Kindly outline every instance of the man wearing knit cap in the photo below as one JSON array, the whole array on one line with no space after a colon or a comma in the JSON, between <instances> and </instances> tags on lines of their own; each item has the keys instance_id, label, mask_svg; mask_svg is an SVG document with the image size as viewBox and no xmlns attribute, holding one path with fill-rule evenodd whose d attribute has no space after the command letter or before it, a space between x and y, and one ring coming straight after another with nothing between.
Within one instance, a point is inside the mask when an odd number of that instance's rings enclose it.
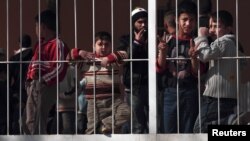
<instances>
[{"instance_id":1,"label":"man wearing knit cap","mask_svg":"<svg viewBox=\"0 0 250 141\"><path fill-rule=\"evenodd\" d=\"M148 61L132 61L124 63L123 82L125 86L125 91L126 99L129 105L132 106L132 112L133 117L132 122L132 126L129 121L128 125L132 127L132 134L133 133L148 133L148 125L147 127L148 119ZM133 10L131 14L132 18L132 38L130 42L130 35L125 35L120 38L120 45L117 49L127 51L131 59L148 59L148 47L147 36L148 38L147 29L148 21L147 17L148 15L147 11L143 8L138 7ZM132 81L131 79L131 75L130 68L132 62ZM130 46L131 41L132 43L132 50ZM133 100L131 103L131 95ZM133 86L131 88L131 81ZM128 129L129 130L131 129L129 126ZM123 131L125 132L129 132L131 131Z\"/></svg>"},{"instance_id":2,"label":"man wearing knit cap","mask_svg":"<svg viewBox=\"0 0 250 141\"><path fill-rule=\"evenodd\" d=\"M132 12L132 19L133 29L135 33L134 32L135 40L142 44L148 43L147 42L147 15L148 15L146 10L142 8L135 8Z\"/></svg>"}]
</instances>

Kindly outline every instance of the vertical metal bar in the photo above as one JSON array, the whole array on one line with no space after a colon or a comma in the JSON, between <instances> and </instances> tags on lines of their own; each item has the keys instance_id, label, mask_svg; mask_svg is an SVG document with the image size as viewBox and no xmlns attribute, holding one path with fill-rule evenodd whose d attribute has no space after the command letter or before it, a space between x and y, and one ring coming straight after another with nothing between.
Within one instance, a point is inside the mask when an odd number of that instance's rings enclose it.
<instances>
[{"instance_id":1,"label":"vertical metal bar","mask_svg":"<svg viewBox=\"0 0 250 141\"><path fill-rule=\"evenodd\" d=\"M133 68L132 61L130 61L130 94L129 92L130 98L130 106L131 110L130 108L131 113L130 122L130 129L132 135L133 132L133 103L132 105L133 101L133 95L132 97L133 93ZM130 59L132 59L133 53L132 49L133 47L132 41L133 39L133 26L135 25L132 25L132 0L130 0L130 36L129 34L130 38Z\"/></svg>"},{"instance_id":2,"label":"vertical metal bar","mask_svg":"<svg viewBox=\"0 0 250 141\"><path fill-rule=\"evenodd\" d=\"M94 134L96 134L96 72L94 69L93 73L94 71L94 85L93 89L94 99L94 104L93 109L94 107L93 111L94 111L93 117L94 115ZM93 24L93 39L92 43L93 41L93 46L95 45L95 0L93 0L92 6L93 18L93 22L92 20ZM94 54L95 52L95 47L93 47L93 52ZM94 66L96 65L94 60L93 64Z\"/></svg>"},{"instance_id":3,"label":"vertical metal bar","mask_svg":"<svg viewBox=\"0 0 250 141\"><path fill-rule=\"evenodd\" d=\"M19 90L19 120L20 118L19 123L20 123L19 128L19 132L21 135L22 131L21 133L22 129L22 85L25 85L23 84L22 83L23 76L21 75L23 74L22 70L23 62L19 62L20 64L19 63L20 68L20 72L18 73L20 73ZM22 61L22 41L23 43L22 38L22 31L23 33L22 28L23 28L22 23L22 0L20 0L20 18L19 16L20 20L20 32L19 39L19 43L20 47L19 45L21 51L20 52L20 56L19 60Z\"/></svg>"},{"instance_id":4,"label":"vertical metal bar","mask_svg":"<svg viewBox=\"0 0 250 141\"><path fill-rule=\"evenodd\" d=\"M77 130L78 124L77 120L78 116L77 112L78 98L78 92L77 94L78 90L78 76L77 65L75 68L75 79L76 77L75 82L75 132L77 135ZM77 2L78 1L74 0L74 30L75 38L74 42L75 44L75 48L77 48L78 47L77 42Z\"/></svg>"},{"instance_id":5,"label":"vertical metal bar","mask_svg":"<svg viewBox=\"0 0 250 141\"><path fill-rule=\"evenodd\" d=\"M58 109L59 105L59 70L58 72L59 67L58 60L59 62L58 56L59 58L59 42L60 44L59 37L59 19L58 4L58 0L56 0L56 50L57 48L56 52L57 52L56 58L57 62L56 60L57 68L57 81L56 79L57 85L57 91L56 89L57 95L56 103L57 107L56 105L57 122L57 134L59 134L59 113Z\"/></svg>"},{"instance_id":6,"label":"vertical metal bar","mask_svg":"<svg viewBox=\"0 0 250 141\"><path fill-rule=\"evenodd\" d=\"M149 133L157 134L157 107L156 100L157 102L156 89L156 69L155 65L156 59L156 26L157 26L156 22L156 18L157 12L156 14L157 8L156 9L157 2L155 1L148 1L148 36L149 36L148 40L148 44L149 52L148 51L149 60L148 64L149 64L148 68L149 72L149 90Z\"/></svg>"},{"instance_id":7,"label":"vertical metal bar","mask_svg":"<svg viewBox=\"0 0 250 141\"><path fill-rule=\"evenodd\" d=\"M248 93L247 95L247 107L249 107L245 109L248 111L250 111L250 95ZM250 89L250 82L247 83L246 94Z\"/></svg>"},{"instance_id":8,"label":"vertical metal bar","mask_svg":"<svg viewBox=\"0 0 250 141\"><path fill-rule=\"evenodd\" d=\"M198 120L199 122L199 133L201 133L201 82L200 77L201 79L200 68L200 62L198 68L198 111L199 109L198 113L200 114L198 114L199 118L198 116L199 120ZM200 17L199 19L200 15L200 0L197 0L197 4L198 8L197 7L198 12L197 23L198 27L197 34L198 36L200 25Z\"/></svg>"},{"instance_id":9,"label":"vertical metal bar","mask_svg":"<svg viewBox=\"0 0 250 141\"><path fill-rule=\"evenodd\" d=\"M240 92L239 87L239 81L240 83L239 78L239 68L240 64L239 63L239 59L237 59L236 65L237 79L237 118L238 116L237 121L238 126L239 124L239 120L240 106L239 107L240 102L240 98L239 93L240 93L239 90ZM239 37L238 39L239 33L239 24L238 19L239 21L238 16L238 0L236 0L236 53L237 57L239 57Z\"/></svg>"},{"instance_id":10,"label":"vertical metal bar","mask_svg":"<svg viewBox=\"0 0 250 141\"><path fill-rule=\"evenodd\" d=\"M41 2L42 1L38 0L38 15L39 13L38 20L38 32L39 32L38 36L38 40L39 54L39 62L41 61L41 13L40 15L41 9ZM39 108L39 114L38 112L39 118L38 116L39 122L39 135L41 131L40 132L41 125L40 125L41 123L40 118L41 120L40 115L41 115L40 112L41 112ZM39 82L41 82L41 63L39 63L39 72L38 71L39 75ZM41 96L41 92L40 90L38 95Z\"/></svg>"},{"instance_id":11,"label":"vertical metal bar","mask_svg":"<svg viewBox=\"0 0 250 141\"><path fill-rule=\"evenodd\" d=\"M114 115L115 117L114 113L115 115L114 103L114 99L115 95L114 90L114 69L112 66L112 132L114 135L114 121L115 123L114 119L115 121ZM114 33L113 35L114 30L114 26L113 21L114 23L114 17L113 15L114 9L113 10L114 5L113 4L113 0L111 0L111 36L112 42L111 40L112 44L112 53L114 50L114 39L113 37Z\"/></svg>"},{"instance_id":12,"label":"vertical metal bar","mask_svg":"<svg viewBox=\"0 0 250 141\"><path fill-rule=\"evenodd\" d=\"M198 24L197 28L198 26L197 30L197 34L198 36L200 25L200 18L199 20L200 14L200 0L197 0L197 8L198 6L197 10L197 14L198 12L197 17L197 26Z\"/></svg>"},{"instance_id":13,"label":"vertical metal bar","mask_svg":"<svg viewBox=\"0 0 250 141\"><path fill-rule=\"evenodd\" d=\"M217 106L218 110L218 123L220 126L220 89L222 88L219 88L221 87L217 88L217 92L218 104L218 108ZM216 4L217 18L217 25L219 25L219 0L216 0ZM220 75L220 67L219 63L220 65L220 61L219 58L217 64L214 64L218 66L218 75ZM219 38L218 34L217 36L217 40ZM215 32L218 32L218 28L216 28L217 31ZM219 79L221 79L220 77Z\"/></svg>"},{"instance_id":14,"label":"vertical metal bar","mask_svg":"<svg viewBox=\"0 0 250 141\"><path fill-rule=\"evenodd\" d=\"M179 79L177 79L177 84L176 88L177 92L176 98L177 96L176 100L177 98L177 133L179 133L179 127L180 129L179 124L180 126L179 121L180 117L178 116L180 115L179 112L180 111L179 108ZM176 53L177 59L178 57L179 51L178 47L179 49L178 45L179 47L179 41L178 36L179 38L179 33L178 24L176 27L176 40L177 38L176 42L176 46L177 48ZM176 16L177 14L176 19L176 23L178 23L178 0L176 0ZM177 73L179 68L177 64ZM180 61L178 59L176 61Z\"/></svg>"},{"instance_id":15,"label":"vertical metal bar","mask_svg":"<svg viewBox=\"0 0 250 141\"><path fill-rule=\"evenodd\" d=\"M6 39L7 45L7 56L6 54L7 58L6 56L7 64L7 135L9 135L9 119L10 115L9 117L10 112L9 107L10 106L9 99L9 88L8 90L9 86L9 0L7 0L6 3L6 27L7 32L6 34L7 38L6 36L7 41Z\"/></svg>"}]
</instances>

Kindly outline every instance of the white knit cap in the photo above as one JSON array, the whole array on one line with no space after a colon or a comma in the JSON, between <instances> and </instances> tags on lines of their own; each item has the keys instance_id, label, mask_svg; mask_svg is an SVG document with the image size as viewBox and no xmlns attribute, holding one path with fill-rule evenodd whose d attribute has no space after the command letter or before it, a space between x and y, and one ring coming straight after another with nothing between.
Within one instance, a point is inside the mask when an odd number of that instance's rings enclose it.
<instances>
[{"instance_id":1,"label":"white knit cap","mask_svg":"<svg viewBox=\"0 0 250 141\"><path fill-rule=\"evenodd\" d=\"M140 18L145 17L147 17L147 12L144 8L138 7L139 8L135 8L132 12L132 21L133 23Z\"/></svg>"}]
</instances>

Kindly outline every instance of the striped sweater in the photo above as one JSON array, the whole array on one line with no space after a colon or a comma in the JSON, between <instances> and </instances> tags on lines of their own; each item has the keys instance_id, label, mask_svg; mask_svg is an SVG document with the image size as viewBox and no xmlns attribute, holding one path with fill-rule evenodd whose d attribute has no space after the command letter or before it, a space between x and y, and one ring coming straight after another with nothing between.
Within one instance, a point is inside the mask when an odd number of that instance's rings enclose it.
<instances>
[{"instance_id":1,"label":"striped sweater","mask_svg":"<svg viewBox=\"0 0 250 141\"><path fill-rule=\"evenodd\" d=\"M209 62L210 65L209 68L207 75L206 83L206 87L203 95L218 98L216 97L225 98L236 98L237 90L237 74L236 59L222 59L218 60L218 58L223 57L236 57L236 52L237 50L235 40L235 36L233 35L225 35L217 39L209 45L207 39L204 37L198 37L194 40L196 44L200 43L198 47L199 54L198 57L201 61L206 62L210 61Z\"/></svg>"},{"instance_id":2,"label":"striped sweater","mask_svg":"<svg viewBox=\"0 0 250 141\"><path fill-rule=\"evenodd\" d=\"M94 93L97 99L98 98L107 98L112 96L112 83L113 85L114 93L115 95L119 95L121 94L120 89L121 84L120 71L120 66L122 59L126 59L128 54L124 51L117 51L113 53L112 53L107 56L108 60L108 62L112 65L110 65L106 67L101 66L100 61L105 57L100 57L96 56L95 61L96 61L95 66L94 64L89 62L82 65L82 68L80 68L81 72L85 78L86 82L85 94L87 99L91 99L94 98ZM79 56L75 56L73 57L75 58L79 58ZM113 76L112 73L112 67L113 69ZM74 54L78 55L78 53Z\"/></svg>"}]
</instances>

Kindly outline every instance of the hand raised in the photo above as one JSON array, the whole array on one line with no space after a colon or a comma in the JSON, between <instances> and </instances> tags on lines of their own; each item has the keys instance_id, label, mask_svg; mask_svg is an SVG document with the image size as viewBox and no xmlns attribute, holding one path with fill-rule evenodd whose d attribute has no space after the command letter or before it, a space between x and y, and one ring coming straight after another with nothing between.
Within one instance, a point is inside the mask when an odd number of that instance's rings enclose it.
<instances>
[{"instance_id":1,"label":"hand raised","mask_svg":"<svg viewBox=\"0 0 250 141\"><path fill-rule=\"evenodd\" d=\"M198 36L208 36L209 34L209 29L206 27L200 27L198 32Z\"/></svg>"},{"instance_id":2,"label":"hand raised","mask_svg":"<svg viewBox=\"0 0 250 141\"><path fill-rule=\"evenodd\" d=\"M190 48L188 52L188 53L191 58L197 58L198 52L198 50L197 49L200 43L196 45L194 44L193 39L190 39Z\"/></svg>"},{"instance_id":3,"label":"hand raised","mask_svg":"<svg viewBox=\"0 0 250 141\"><path fill-rule=\"evenodd\" d=\"M158 37L160 36L157 37L159 41L158 47L159 51L166 50L167 48L167 44L172 37L171 35L167 35L166 32L164 32L162 38Z\"/></svg>"},{"instance_id":4,"label":"hand raised","mask_svg":"<svg viewBox=\"0 0 250 141\"><path fill-rule=\"evenodd\" d=\"M145 39L144 35L146 31L144 28L142 29L138 32L134 32L135 38L135 40L139 41L140 43L144 43L146 39Z\"/></svg>"}]
</instances>

